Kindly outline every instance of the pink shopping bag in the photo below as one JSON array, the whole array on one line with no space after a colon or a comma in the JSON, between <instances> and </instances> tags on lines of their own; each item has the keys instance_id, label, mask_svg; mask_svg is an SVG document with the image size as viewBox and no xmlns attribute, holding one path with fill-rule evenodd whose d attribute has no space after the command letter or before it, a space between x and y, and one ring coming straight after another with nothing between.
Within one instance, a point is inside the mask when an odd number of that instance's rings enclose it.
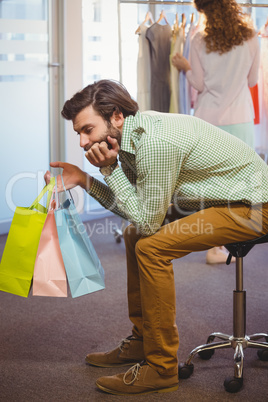
<instances>
[{"instance_id":1,"label":"pink shopping bag","mask_svg":"<svg viewBox=\"0 0 268 402\"><path fill-rule=\"evenodd\" d=\"M49 209L41 235L38 247L34 270L33 281L33 296L67 297L67 281L65 269L60 247L54 212L50 203Z\"/></svg>"}]
</instances>

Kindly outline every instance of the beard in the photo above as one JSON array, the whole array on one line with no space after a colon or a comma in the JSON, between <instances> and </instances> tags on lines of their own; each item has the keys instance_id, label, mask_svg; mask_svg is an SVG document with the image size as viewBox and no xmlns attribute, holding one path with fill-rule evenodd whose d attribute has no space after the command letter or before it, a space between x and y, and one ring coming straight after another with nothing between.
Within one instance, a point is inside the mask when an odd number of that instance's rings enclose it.
<instances>
[{"instance_id":1,"label":"beard","mask_svg":"<svg viewBox=\"0 0 268 402\"><path fill-rule=\"evenodd\" d=\"M121 143L121 132L117 128L113 127L111 123L109 122L106 123L107 128L105 132L103 134L98 142L98 143L105 142L107 143L108 149L111 149L112 147L110 143L108 142L107 137L109 136L116 139L120 147ZM85 152L89 150L91 147L91 146L87 145L83 148Z\"/></svg>"},{"instance_id":2,"label":"beard","mask_svg":"<svg viewBox=\"0 0 268 402\"><path fill-rule=\"evenodd\" d=\"M109 122L107 122L107 129L104 135L105 139L102 140L107 143L109 150L110 148L110 144L107 139L108 135L109 136L116 139L120 147L121 143L121 132L117 128L113 127L111 123Z\"/></svg>"}]
</instances>

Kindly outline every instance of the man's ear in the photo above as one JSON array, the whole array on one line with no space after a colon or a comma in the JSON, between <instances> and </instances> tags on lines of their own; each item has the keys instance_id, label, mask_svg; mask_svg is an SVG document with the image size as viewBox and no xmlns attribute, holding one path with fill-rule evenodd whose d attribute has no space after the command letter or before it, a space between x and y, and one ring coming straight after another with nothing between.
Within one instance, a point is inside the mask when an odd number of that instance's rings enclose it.
<instances>
[{"instance_id":1,"label":"man's ear","mask_svg":"<svg viewBox=\"0 0 268 402\"><path fill-rule=\"evenodd\" d=\"M124 119L125 119L122 112L120 112L114 111L113 114L110 119L111 124L116 128L120 130L121 129L122 129L124 123Z\"/></svg>"}]
</instances>

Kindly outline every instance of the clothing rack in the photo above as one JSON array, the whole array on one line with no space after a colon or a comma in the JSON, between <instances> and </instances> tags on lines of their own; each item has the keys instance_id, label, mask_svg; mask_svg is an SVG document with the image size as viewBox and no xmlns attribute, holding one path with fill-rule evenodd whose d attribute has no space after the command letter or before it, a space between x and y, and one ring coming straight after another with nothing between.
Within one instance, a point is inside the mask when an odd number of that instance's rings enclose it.
<instances>
[{"instance_id":1,"label":"clothing rack","mask_svg":"<svg viewBox=\"0 0 268 402\"><path fill-rule=\"evenodd\" d=\"M176 0L165 1L157 0L146 0L142 1L138 0L118 0L118 16L120 21L120 4L134 4L161 5L186 5L193 6L194 2L192 1ZM268 4L264 4L256 3L254 4L249 2L239 3L241 2L237 3L239 4L243 7L255 8L260 7L268 8ZM119 68L120 74L119 72L120 80L122 76L121 55L121 46L119 42L119 54L120 52ZM119 25L121 24L118 24L118 30L119 38L121 38L120 26Z\"/></svg>"},{"instance_id":2,"label":"clothing rack","mask_svg":"<svg viewBox=\"0 0 268 402\"><path fill-rule=\"evenodd\" d=\"M161 5L186 5L193 6L195 2L191 1L177 0L166 1L154 0L156 1L150 0L146 0L142 1L138 0L128 0L118 0L118 17L120 21L120 4L134 4ZM249 2L245 2L243 3L237 3L239 4L243 7L255 8L256 7L263 7L268 8L268 4L264 4L256 3L254 4ZM121 55L121 39L119 42L119 71L120 81L122 76ZM118 32L119 38L121 38L120 25L119 23L118 25Z\"/></svg>"},{"instance_id":3,"label":"clothing rack","mask_svg":"<svg viewBox=\"0 0 268 402\"><path fill-rule=\"evenodd\" d=\"M193 6L194 3L191 1L178 0L168 1L154 1L150 0L146 1L135 1L129 0L131 1L125 0L119 0L119 3L132 4L139 4L158 5L188 5ZM237 3L239 4L243 7L264 7L268 8L268 4L264 4L256 3L255 4L247 2L248 3Z\"/></svg>"}]
</instances>

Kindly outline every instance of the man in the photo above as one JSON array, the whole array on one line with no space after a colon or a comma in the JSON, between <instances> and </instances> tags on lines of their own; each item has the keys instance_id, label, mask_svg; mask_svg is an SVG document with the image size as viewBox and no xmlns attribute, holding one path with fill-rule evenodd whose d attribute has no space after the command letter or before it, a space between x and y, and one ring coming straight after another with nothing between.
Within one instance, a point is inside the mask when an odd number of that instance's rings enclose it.
<instances>
[{"instance_id":1,"label":"man","mask_svg":"<svg viewBox=\"0 0 268 402\"><path fill-rule=\"evenodd\" d=\"M99 167L107 186L73 165L60 162L51 163L52 167L62 167L66 189L79 185L104 206L132 223L124 232L127 259L129 316L133 326L132 335L128 337L112 352L88 354L85 360L90 364L102 367L132 366L126 373L98 379L97 386L105 392L122 395L175 391L178 387L178 365L177 354L179 339L176 325L175 290L172 261L194 251L200 251L224 244L258 237L268 231L268 167L252 149L235 137L195 117L189 116L151 112L139 113L137 104L121 84L107 80L102 80L86 87L65 103L62 113L63 117L73 122L74 129L80 137L80 146L84 148L86 159L95 166ZM49 171L45 177L49 181Z\"/></svg>"}]
</instances>

